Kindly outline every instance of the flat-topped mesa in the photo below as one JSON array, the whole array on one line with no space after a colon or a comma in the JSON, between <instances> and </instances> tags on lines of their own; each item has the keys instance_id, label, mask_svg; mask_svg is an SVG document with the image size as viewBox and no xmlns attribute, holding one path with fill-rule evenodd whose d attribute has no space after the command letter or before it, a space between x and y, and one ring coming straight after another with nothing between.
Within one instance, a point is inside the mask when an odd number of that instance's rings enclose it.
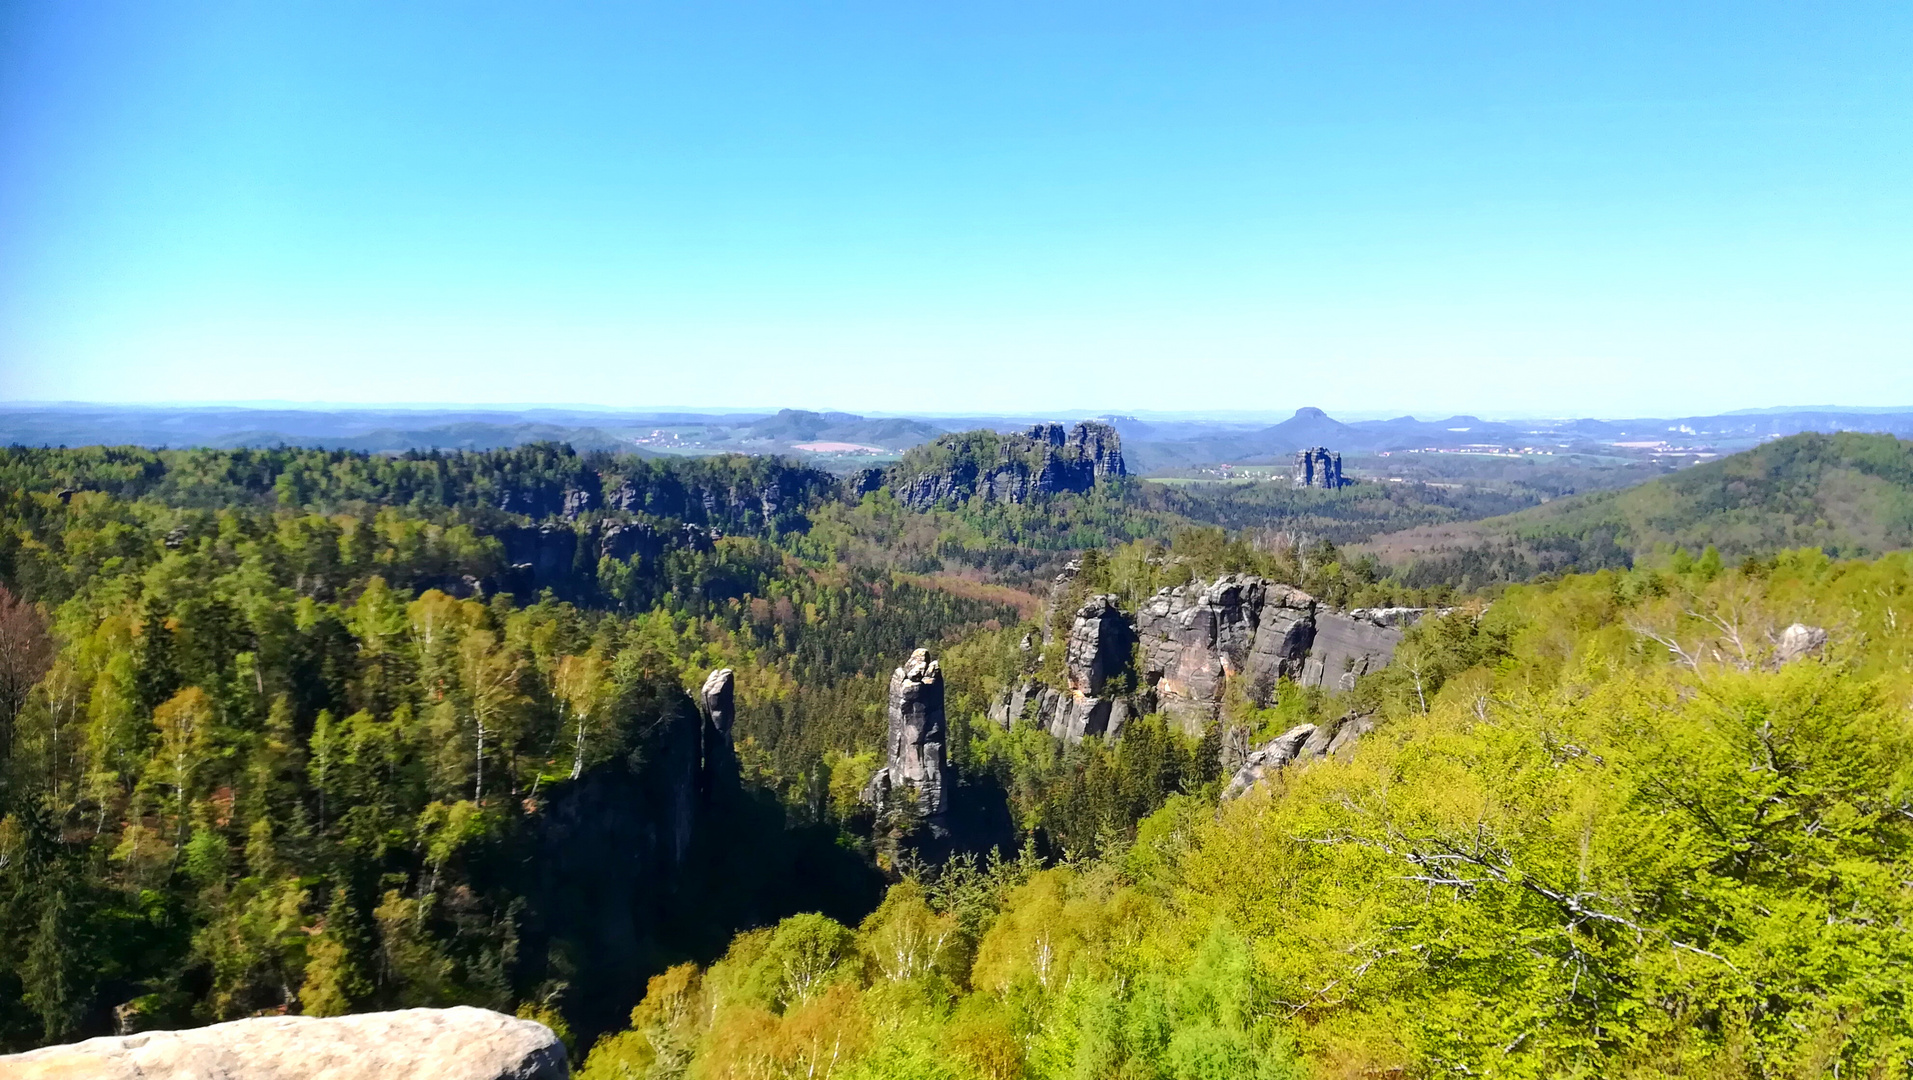
<instances>
[{"instance_id":1,"label":"flat-topped mesa","mask_svg":"<svg viewBox=\"0 0 1913 1080\"><path fill-rule=\"evenodd\" d=\"M1119 433L1104 423L1084 422L1067 429L1062 424L1036 424L1020 434L1004 434L983 430L949 434L908 451L888 475L891 488L900 501L916 508L943 502L962 502L979 495L992 502L1022 503L1059 493L1091 491L1099 480L1126 476Z\"/></svg>"},{"instance_id":2,"label":"flat-topped mesa","mask_svg":"<svg viewBox=\"0 0 1913 1080\"><path fill-rule=\"evenodd\" d=\"M865 801L875 806L880 815L894 806L907 790L913 795L917 807L933 835L946 835L950 796L948 776L944 686L939 664L921 647L895 671L890 681L884 767L880 768L864 791Z\"/></svg>"},{"instance_id":3,"label":"flat-topped mesa","mask_svg":"<svg viewBox=\"0 0 1913 1080\"><path fill-rule=\"evenodd\" d=\"M1347 485L1342 473L1342 459L1340 454L1318 446L1299 451L1295 458L1294 485L1299 488L1338 489Z\"/></svg>"}]
</instances>

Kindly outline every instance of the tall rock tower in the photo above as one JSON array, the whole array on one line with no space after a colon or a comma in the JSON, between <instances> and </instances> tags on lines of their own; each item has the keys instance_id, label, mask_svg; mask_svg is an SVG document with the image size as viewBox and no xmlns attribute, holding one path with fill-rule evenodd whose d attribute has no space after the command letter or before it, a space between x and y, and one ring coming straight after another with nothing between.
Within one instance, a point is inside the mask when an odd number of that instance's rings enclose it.
<instances>
[{"instance_id":1,"label":"tall rock tower","mask_svg":"<svg viewBox=\"0 0 1913 1080\"><path fill-rule=\"evenodd\" d=\"M875 805L880 814L895 805L906 788L913 792L917 806L933 836L946 836L950 794L947 781L946 731L944 686L939 665L924 649L918 649L893 674L889 689L886 764L875 774L865 792L865 800Z\"/></svg>"},{"instance_id":2,"label":"tall rock tower","mask_svg":"<svg viewBox=\"0 0 1913 1080\"><path fill-rule=\"evenodd\" d=\"M1347 482L1343 477L1341 455L1318 446L1305 449L1296 453L1294 481L1295 487L1333 490L1345 486Z\"/></svg>"},{"instance_id":3,"label":"tall rock tower","mask_svg":"<svg viewBox=\"0 0 1913 1080\"><path fill-rule=\"evenodd\" d=\"M700 702L702 708L700 789L707 801L722 792L737 785L738 767L731 732L735 717L735 678L732 668L711 671L701 689Z\"/></svg>"}]
</instances>

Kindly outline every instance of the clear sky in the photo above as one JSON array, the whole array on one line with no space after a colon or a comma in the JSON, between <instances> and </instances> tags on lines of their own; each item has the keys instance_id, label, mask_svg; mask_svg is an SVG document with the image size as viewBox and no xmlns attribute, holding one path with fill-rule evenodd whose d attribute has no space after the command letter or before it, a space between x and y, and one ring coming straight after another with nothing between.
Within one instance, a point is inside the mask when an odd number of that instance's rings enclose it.
<instances>
[{"instance_id":1,"label":"clear sky","mask_svg":"<svg viewBox=\"0 0 1913 1080\"><path fill-rule=\"evenodd\" d=\"M534 402L892 410L1293 408L1666 416L1774 404L1913 405L1913 4L1893 3L1154 3L576 3L0 1L0 399Z\"/></svg>"}]
</instances>

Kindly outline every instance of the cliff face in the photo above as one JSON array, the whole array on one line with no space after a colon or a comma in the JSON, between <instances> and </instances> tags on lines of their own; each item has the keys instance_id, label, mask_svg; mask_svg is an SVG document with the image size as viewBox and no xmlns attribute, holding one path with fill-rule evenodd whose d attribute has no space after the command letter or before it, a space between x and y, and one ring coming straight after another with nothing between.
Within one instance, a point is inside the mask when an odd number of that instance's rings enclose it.
<instances>
[{"instance_id":1,"label":"cliff face","mask_svg":"<svg viewBox=\"0 0 1913 1080\"><path fill-rule=\"evenodd\" d=\"M476 583L473 591L502 591L530 597L547 588L566 598L573 598L595 583L600 557L652 566L669 550L711 551L720 533L704 526L684 522L675 527L652 521L625 521L602 519L588 525L560 522L501 527L494 534L503 548L503 566L492 581Z\"/></svg>"},{"instance_id":2,"label":"cliff face","mask_svg":"<svg viewBox=\"0 0 1913 1080\"><path fill-rule=\"evenodd\" d=\"M1332 690L1348 690L1359 676L1387 664L1402 637L1402 629L1421 616L1420 609L1332 610L1299 590L1251 576L1229 575L1209 584L1197 583L1157 592L1139 611L1138 628L1144 659L1143 683L1155 691L1160 709L1196 732L1217 716L1227 681L1240 679L1248 698L1259 706L1268 703L1280 678Z\"/></svg>"},{"instance_id":3,"label":"cliff face","mask_svg":"<svg viewBox=\"0 0 1913 1080\"><path fill-rule=\"evenodd\" d=\"M1128 716L1159 710L1191 734L1200 734L1219 716L1226 688L1234 682L1257 707L1270 703L1281 680L1333 690L1348 690L1359 676L1387 664L1406 628L1424 614L1421 609L1360 609L1336 612L1295 588L1248 575L1229 575L1216 580L1160 590L1141 606L1133 621L1118 608L1114 596L1094 596L1076 613L1065 647L1067 689L1046 688L1030 678L997 696L989 715L1005 727L1020 719L1033 720L1058 737L1073 741L1092 735L1118 736ZM1130 672L1132 656L1140 656L1141 671Z\"/></svg>"},{"instance_id":4,"label":"cliff face","mask_svg":"<svg viewBox=\"0 0 1913 1080\"><path fill-rule=\"evenodd\" d=\"M521 946L531 957L549 957L553 949L574 959L563 976L574 988L567 1015L575 1026L594 1033L620 1026L644 985L631 974L659 970L658 957L683 946L671 937L701 919L685 919L686 891L703 887L716 851L738 846L741 828L736 817L741 782L730 734L735 694L731 671L712 671L696 700L674 688L649 702L630 726L629 743L570 783L554 786L537 816L526 866L531 909L523 925ZM727 892L748 893L740 873L726 881Z\"/></svg>"},{"instance_id":5,"label":"cliff face","mask_svg":"<svg viewBox=\"0 0 1913 1080\"><path fill-rule=\"evenodd\" d=\"M489 468L468 482L477 504L539 520L559 518L570 520L596 511L670 518L734 532L783 531L802 527L806 507L835 493L839 482L826 472L774 458L726 457L647 462L595 453L580 455L566 447L549 444L478 456ZM430 492L393 491L394 502ZM460 459L445 467L467 464Z\"/></svg>"},{"instance_id":6,"label":"cliff face","mask_svg":"<svg viewBox=\"0 0 1913 1080\"><path fill-rule=\"evenodd\" d=\"M1342 475L1342 456L1317 445L1300 451L1295 456L1294 483L1296 487L1332 490L1347 486L1348 481Z\"/></svg>"},{"instance_id":7,"label":"cliff face","mask_svg":"<svg viewBox=\"0 0 1913 1080\"><path fill-rule=\"evenodd\" d=\"M985 430L948 435L909 451L887 477L898 500L919 509L944 501L961 502L979 494L990 501L1021 503L1063 492L1087 492L1101 479L1126 476L1119 435L1108 425L1086 421L1066 430L1062 424L1038 424L1019 434L1003 435Z\"/></svg>"},{"instance_id":8,"label":"cliff face","mask_svg":"<svg viewBox=\"0 0 1913 1080\"><path fill-rule=\"evenodd\" d=\"M946 751L947 745L943 682L940 667L924 649L916 649L906 663L894 671L890 684L885 748L886 762L872 779L863 796L882 814L907 792L913 792L917 806L933 836L947 834L950 788Z\"/></svg>"}]
</instances>

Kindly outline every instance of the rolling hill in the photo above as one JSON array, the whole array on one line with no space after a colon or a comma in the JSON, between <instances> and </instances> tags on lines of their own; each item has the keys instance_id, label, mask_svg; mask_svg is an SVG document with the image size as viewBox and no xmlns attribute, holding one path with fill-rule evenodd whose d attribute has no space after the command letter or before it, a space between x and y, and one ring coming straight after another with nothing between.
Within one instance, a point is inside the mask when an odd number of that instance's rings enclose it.
<instances>
[{"instance_id":1,"label":"rolling hill","mask_svg":"<svg viewBox=\"0 0 1913 1080\"><path fill-rule=\"evenodd\" d=\"M1627 489L1566 498L1498 518L1409 530L1376 538L1365 547L1417 584L1449 583L1468 588L1568 570L1630 565L1641 556L1677 547L1695 553L1712 544L1728 561L1766 555L1785 548L1818 547L1835 556L1859 557L1913 547L1913 443L1887 435L1842 433L1796 435Z\"/></svg>"}]
</instances>

